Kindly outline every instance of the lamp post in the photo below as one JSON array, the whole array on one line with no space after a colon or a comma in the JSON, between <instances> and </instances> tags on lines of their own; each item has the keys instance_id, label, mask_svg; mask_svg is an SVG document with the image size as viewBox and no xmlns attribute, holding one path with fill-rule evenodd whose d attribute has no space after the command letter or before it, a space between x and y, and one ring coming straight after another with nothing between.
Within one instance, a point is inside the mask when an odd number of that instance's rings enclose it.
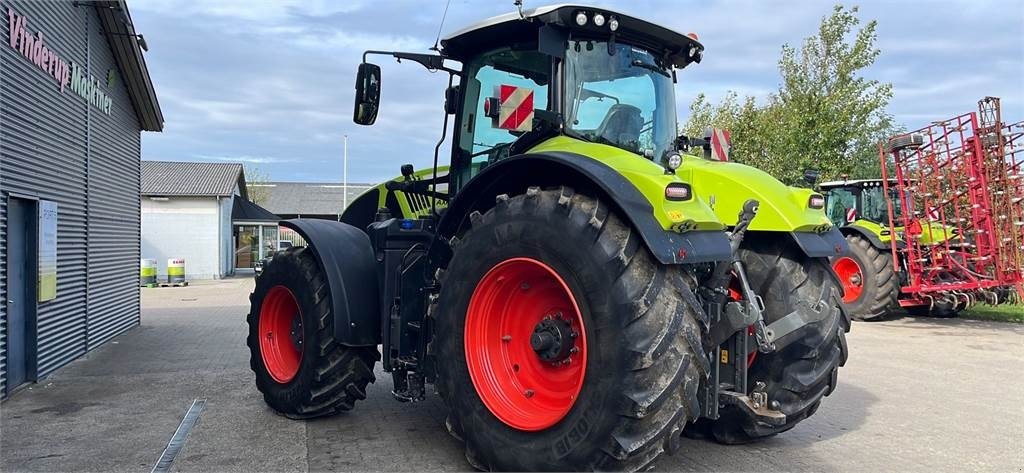
<instances>
[{"instance_id":1,"label":"lamp post","mask_svg":"<svg viewBox=\"0 0 1024 473\"><path fill-rule=\"evenodd\" d=\"M347 144L347 134L344 134L343 137L344 146L343 163L343 205L342 212L347 208Z\"/></svg>"}]
</instances>

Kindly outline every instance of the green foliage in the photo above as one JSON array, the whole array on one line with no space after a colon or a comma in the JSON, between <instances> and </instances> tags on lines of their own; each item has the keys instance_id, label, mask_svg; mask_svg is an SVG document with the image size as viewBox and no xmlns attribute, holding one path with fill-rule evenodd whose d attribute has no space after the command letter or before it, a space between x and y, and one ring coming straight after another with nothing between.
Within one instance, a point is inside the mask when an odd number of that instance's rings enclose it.
<instances>
[{"instance_id":1,"label":"green foliage","mask_svg":"<svg viewBox=\"0 0 1024 473\"><path fill-rule=\"evenodd\" d=\"M1024 323L1024 305L1014 304L1006 304L997 306L983 305L977 305L961 313L960 316L964 318L1005 322Z\"/></svg>"},{"instance_id":2,"label":"green foliage","mask_svg":"<svg viewBox=\"0 0 1024 473\"><path fill-rule=\"evenodd\" d=\"M269 180L269 175L263 171L258 167L255 166L243 165L243 172L245 176L246 186L246 192L250 201L258 205L265 205L269 199L270 189L265 185Z\"/></svg>"},{"instance_id":3,"label":"green foliage","mask_svg":"<svg viewBox=\"0 0 1024 473\"><path fill-rule=\"evenodd\" d=\"M691 106L691 114L682 131L689 136L702 136L707 127L729 129L732 141L731 159L760 168L788 184L800 184L804 168L820 169L825 180L845 175L852 177L880 177L877 144L899 131L885 109L892 96L891 85L862 77L860 73L877 59L880 52L874 45L877 38L875 21L869 22L861 28L856 6L849 9L837 5L830 16L823 18L816 35L806 38L799 49L789 45L783 45L779 66L781 81L780 89L760 103L753 97L740 98L732 91L719 104L712 104L701 94Z\"/></svg>"}]
</instances>

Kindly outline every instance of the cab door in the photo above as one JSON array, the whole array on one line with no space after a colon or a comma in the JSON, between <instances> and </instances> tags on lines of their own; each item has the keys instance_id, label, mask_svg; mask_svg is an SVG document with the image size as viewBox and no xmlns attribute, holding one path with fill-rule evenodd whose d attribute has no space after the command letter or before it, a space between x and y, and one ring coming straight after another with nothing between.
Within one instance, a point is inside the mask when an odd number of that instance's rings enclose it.
<instances>
[{"instance_id":1,"label":"cab door","mask_svg":"<svg viewBox=\"0 0 1024 473\"><path fill-rule=\"evenodd\" d=\"M859 210L857 205L859 194L859 189L851 188L834 188L827 191L825 195L826 201L827 214L829 218L836 227L843 227L855 221L859 218Z\"/></svg>"}]
</instances>

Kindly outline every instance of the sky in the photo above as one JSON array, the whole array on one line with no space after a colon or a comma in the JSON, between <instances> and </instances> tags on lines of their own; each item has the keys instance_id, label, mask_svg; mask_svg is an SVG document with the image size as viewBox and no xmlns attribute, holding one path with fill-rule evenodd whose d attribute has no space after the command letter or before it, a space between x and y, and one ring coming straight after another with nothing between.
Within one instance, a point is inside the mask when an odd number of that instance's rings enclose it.
<instances>
[{"instance_id":1,"label":"sky","mask_svg":"<svg viewBox=\"0 0 1024 473\"><path fill-rule=\"evenodd\" d=\"M166 122L162 133L143 133L142 157L149 160L240 162L275 181L342 181L343 142L348 135L348 182L378 182L398 176L401 163L429 168L442 125L442 104L447 75L381 56L375 61L382 66L382 104L376 125L367 128L351 122L355 71L364 49L428 52L441 28L443 36L484 18L513 11L513 0L451 0L444 26L440 27L445 1L334 0L128 0L136 31L144 35L150 51L144 54ZM1024 1L935 0L902 2L866 0L839 4L859 6L862 21L877 20L880 57L863 75L893 85L894 97L887 110L908 129L977 109L977 101L985 95L1001 97L1006 122L1024 120ZM703 61L680 72L676 91L680 122L686 121L687 107L699 92L715 101L730 91L762 98L779 88L778 60L782 44L798 45L811 35L836 2L813 0L774 1L736 0L612 0L598 4L684 32L696 32L706 49ZM549 4L525 0L526 8Z\"/></svg>"}]
</instances>

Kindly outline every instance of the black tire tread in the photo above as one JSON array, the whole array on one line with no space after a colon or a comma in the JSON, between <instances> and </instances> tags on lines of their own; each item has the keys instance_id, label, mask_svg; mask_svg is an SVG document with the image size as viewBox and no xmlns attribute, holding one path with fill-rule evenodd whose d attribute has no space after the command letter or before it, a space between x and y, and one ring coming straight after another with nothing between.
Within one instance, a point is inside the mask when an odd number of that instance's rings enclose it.
<instances>
[{"instance_id":1,"label":"black tire tread","mask_svg":"<svg viewBox=\"0 0 1024 473\"><path fill-rule=\"evenodd\" d=\"M778 352L767 355L759 355L750 371L748 385L752 386L755 381L765 381L770 402L777 402L779 409L787 415L786 424L779 426L772 426L754 421L733 408L723 408L721 417L714 421L703 419L693 428L699 431L698 436L710 436L716 441L726 444L741 444L772 436L791 429L816 411L822 399L834 390L839 367L845 363L845 334L849 329L848 320L836 309L836 315L799 329L799 338ZM813 303L825 303L828 308L839 308L841 303L836 277L824 260L808 258L790 245L770 239L745 241L740 254L754 290L767 299L771 297L784 302L768 302L767 323L772 322L787 313L792 304L806 300L807 291L813 294L822 294L822 299ZM798 280L790 285L790 294L770 294L777 278L789 278ZM803 295L797 291L804 287Z\"/></svg>"},{"instance_id":2,"label":"black tire tread","mask_svg":"<svg viewBox=\"0 0 1024 473\"><path fill-rule=\"evenodd\" d=\"M474 225L460 237L462 241L482 237L474 233L474 229L495 222L505 222L517 214L530 213L552 219L568 220L578 232L580 241L593 242L596 260L604 261L609 274L618 274L616 285L625 288L617 299L618 312L622 315L622 335L627 341L629 370L622 384L620 411L606 413L619 418L607 441L587 465L547 465L556 469L601 469L634 471L649 467L660 454L676 446L683 427L700 411L697 401L697 388L700 380L707 376L708 363L702 354L702 309L688 304L683 292L692 290L694 279L681 268L659 265L642 244L638 234L603 203L565 187L548 190L530 188L525 194L497 197L495 206L474 220ZM481 469L524 468L514 463L516 452L486 452L471 445L473 439L467 439L466 454L475 468ZM456 438L465 438L448 385L439 369L438 391L450 409L449 424ZM431 313L435 315L448 300L443 290L441 296L431 304ZM456 251L449 268L456 264L460 254Z\"/></svg>"},{"instance_id":3,"label":"black tire tread","mask_svg":"<svg viewBox=\"0 0 1024 473\"><path fill-rule=\"evenodd\" d=\"M864 261L867 267L863 268L864 274L864 285L872 285L865 295L871 297L870 301L863 301L862 303L847 305L850 316L858 320L870 320L882 318L899 308L898 298L900 290L899 278L894 270L891 253L880 251L866 239L860 236L852 234L845 236L851 251Z\"/></svg>"}]
</instances>

